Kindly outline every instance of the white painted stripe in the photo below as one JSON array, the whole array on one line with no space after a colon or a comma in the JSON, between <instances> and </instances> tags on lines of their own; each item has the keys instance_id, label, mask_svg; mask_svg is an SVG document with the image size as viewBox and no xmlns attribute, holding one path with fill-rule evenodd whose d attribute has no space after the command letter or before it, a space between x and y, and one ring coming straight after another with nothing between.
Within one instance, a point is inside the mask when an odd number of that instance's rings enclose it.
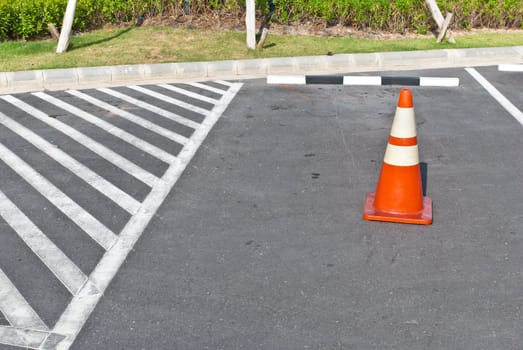
<instances>
[{"instance_id":1,"label":"white painted stripe","mask_svg":"<svg viewBox=\"0 0 523 350\"><path fill-rule=\"evenodd\" d=\"M216 88L205 84L199 83L187 83L187 85L195 87L200 89L205 90L221 95L223 95L227 93L227 91L222 89Z\"/></svg>"},{"instance_id":2,"label":"white painted stripe","mask_svg":"<svg viewBox=\"0 0 523 350\"><path fill-rule=\"evenodd\" d=\"M0 214L9 225L64 285L74 296L80 288L81 288L87 279L87 276L47 237L25 214L0 191Z\"/></svg>"},{"instance_id":3,"label":"white painted stripe","mask_svg":"<svg viewBox=\"0 0 523 350\"><path fill-rule=\"evenodd\" d=\"M498 66L498 70L500 71L519 72L523 72L523 64L501 64Z\"/></svg>"},{"instance_id":4,"label":"white painted stripe","mask_svg":"<svg viewBox=\"0 0 523 350\"><path fill-rule=\"evenodd\" d=\"M465 68L466 71L481 85L486 89L492 97L498 101L504 109L508 112L523 126L523 113L504 96L489 82L478 72L473 68Z\"/></svg>"},{"instance_id":5,"label":"white painted stripe","mask_svg":"<svg viewBox=\"0 0 523 350\"><path fill-rule=\"evenodd\" d=\"M222 80L215 80L214 82L225 86L229 88L234 86L236 84L234 83Z\"/></svg>"},{"instance_id":6,"label":"white painted stripe","mask_svg":"<svg viewBox=\"0 0 523 350\"><path fill-rule=\"evenodd\" d=\"M106 250L110 248L118 238L115 234L82 208L46 179L32 168L20 158L1 143L0 144L0 159L17 173L28 183L33 187L56 207L66 215L101 246Z\"/></svg>"},{"instance_id":7,"label":"white painted stripe","mask_svg":"<svg viewBox=\"0 0 523 350\"><path fill-rule=\"evenodd\" d=\"M301 85L305 85L306 83L306 77L304 76L290 75L268 75L267 78L267 84L280 84Z\"/></svg>"},{"instance_id":8,"label":"white painted stripe","mask_svg":"<svg viewBox=\"0 0 523 350\"><path fill-rule=\"evenodd\" d=\"M149 89L138 86L127 86L129 88L144 94L155 98L160 100L177 106L196 113L206 116L211 112L206 109L196 106L190 104L185 102L168 96L154 91Z\"/></svg>"},{"instance_id":9,"label":"white painted stripe","mask_svg":"<svg viewBox=\"0 0 523 350\"><path fill-rule=\"evenodd\" d=\"M50 338L46 339L39 349L44 350L50 349L59 350L66 350L70 348L78 333L82 328L96 305L103 295L103 292L97 291L97 287L89 280L76 296L75 295L53 328L53 333L65 336L58 342ZM63 332L58 332L59 329Z\"/></svg>"},{"instance_id":10,"label":"white painted stripe","mask_svg":"<svg viewBox=\"0 0 523 350\"><path fill-rule=\"evenodd\" d=\"M436 77L435 77L420 77L420 86L442 87L454 87L459 86L460 80L459 82L459 78Z\"/></svg>"},{"instance_id":11,"label":"white painted stripe","mask_svg":"<svg viewBox=\"0 0 523 350\"><path fill-rule=\"evenodd\" d=\"M129 174L151 187L160 179L157 177L99 143L82 133L57 119L51 118L46 114L11 95L1 97L4 99L30 115L47 124L78 142L98 155L125 171Z\"/></svg>"},{"instance_id":12,"label":"white painted stripe","mask_svg":"<svg viewBox=\"0 0 523 350\"><path fill-rule=\"evenodd\" d=\"M48 102L73 114L98 127L112 135L119 138L141 150L169 164L176 161L176 157L149 143L143 140L138 138L131 134L93 115L64 102L44 93L34 93L34 95Z\"/></svg>"},{"instance_id":13,"label":"white painted stripe","mask_svg":"<svg viewBox=\"0 0 523 350\"><path fill-rule=\"evenodd\" d=\"M397 107L390 134L391 136L399 138L409 138L417 136L416 130L415 115L413 108L407 108Z\"/></svg>"},{"instance_id":14,"label":"white painted stripe","mask_svg":"<svg viewBox=\"0 0 523 350\"><path fill-rule=\"evenodd\" d=\"M365 85L372 86L381 85L382 81L381 76L344 76L343 79L343 85Z\"/></svg>"},{"instance_id":15,"label":"white painted stripe","mask_svg":"<svg viewBox=\"0 0 523 350\"><path fill-rule=\"evenodd\" d=\"M7 326L0 326L0 344L3 344L15 347L19 347L27 349L38 349L40 346L46 339L49 335L49 332L29 329L19 328Z\"/></svg>"},{"instance_id":16,"label":"white painted stripe","mask_svg":"<svg viewBox=\"0 0 523 350\"><path fill-rule=\"evenodd\" d=\"M120 109L100 100L83 93L76 90L69 90L65 91L72 95L110 112L134 123L157 134L177 143L184 145L188 142L188 138L157 125L131 113Z\"/></svg>"},{"instance_id":17,"label":"white painted stripe","mask_svg":"<svg viewBox=\"0 0 523 350\"><path fill-rule=\"evenodd\" d=\"M212 128L239 90L243 84L235 84L222 98L204 121L201 128L197 129L191 138L191 142L180 151L179 163L170 166L163 177L164 182L154 187L145 200L143 206L137 214L133 216L121 233L120 238L113 248L107 252L91 274L89 280L99 288L100 294L89 294L86 286L72 300L53 328L53 332L67 336L55 349L60 350L67 350L71 346L79 332L100 299L104 291L114 277L155 213L179 178ZM42 349L46 347L44 343Z\"/></svg>"},{"instance_id":18,"label":"white painted stripe","mask_svg":"<svg viewBox=\"0 0 523 350\"><path fill-rule=\"evenodd\" d=\"M145 102L141 101L130 96L126 95L114 90L106 88L99 88L98 91L105 93L111 96L115 97L144 109L148 110L165 118L169 119L178 123L194 129L199 128L200 124L193 121L177 114L170 112Z\"/></svg>"},{"instance_id":19,"label":"white painted stripe","mask_svg":"<svg viewBox=\"0 0 523 350\"><path fill-rule=\"evenodd\" d=\"M4 272L0 268L0 310L4 316L9 322L11 326L23 328L29 328L42 331L47 331L49 329L16 288Z\"/></svg>"},{"instance_id":20,"label":"white painted stripe","mask_svg":"<svg viewBox=\"0 0 523 350\"><path fill-rule=\"evenodd\" d=\"M192 92L172 85L166 84L159 84L158 86L171 91L190 97L194 99L198 99L198 100L213 104L215 104L219 101L216 99L212 98Z\"/></svg>"},{"instance_id":21,"label":"white painted stripe","mask_svg":"<svg viewBox=\"0 0 523 350\"><path fill-rule=\"evenodd\" d=\"M413 166L419 164L418 146L396 146L389 143L387 146L384 158L384 162L390 165L401 166Z\"/></svg>"},{"instance_id":22,"label":"white painted stripe","mask_svg":"<svg viewBox=\"0 0 523 350\"><path fill-rule=\"evenodd\" d=\"M132 214L136 213L141 203L100 176L96 173L73 158L59 148L52 144L30 130L0 112L0 123L32 144L60 164L65 167L88 184L110 199L122 208Z\"/></svg>"}]
</instances>

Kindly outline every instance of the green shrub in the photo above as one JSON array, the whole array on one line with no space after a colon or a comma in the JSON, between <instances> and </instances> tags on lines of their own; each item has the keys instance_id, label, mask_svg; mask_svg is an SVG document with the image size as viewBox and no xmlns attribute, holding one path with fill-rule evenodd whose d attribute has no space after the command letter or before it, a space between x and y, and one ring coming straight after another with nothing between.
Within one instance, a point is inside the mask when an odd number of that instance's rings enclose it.
<instances>
[{"instance_id":1,"label":"green shrub","mask_svg":"<svg viewBox=\"0 0 523 350\"><path fill-rule=\"evenodd\" d=\"M276 7L275 20L289 24L305 21L324 21L330 24L341 24L361 29L367 29L399 32L408 31L426 32L435 26L424 0L274 0ZM183 13L183 0L78 0L73 30L80 31L101 26L108 23L123 23L133 21L139 16L168 16L177 17ZM52 23L60 27L68 0L0 0L0 40L11 39L25 39L47 34L47 24ZM437 0L442 12L452 12L454 16L453 27L460 28L489 27L504 27L523 28L523 0ZM212 13L227 13L238 17L243 14L245 7L245 0L190 0L192 15L208 15ZM256 0L257 7L262 14L268 11L268 0Z\"/></svg>"},{"instance_id":2,"label":"green shrub","mask_svg":"<svg viewBox=\"0 0 523 350\"><path fill-rule=\"evenodd\" d=\"M65 5L63 1L59 0L16 0L12 1L6 0L0 0L0 17L2 20L0 26L0 38L20 38L24 39L38 35L47 30L47 23L53 22L53 19L58 16L62 16L65 9Z\"/></svg>"}]
</instances>

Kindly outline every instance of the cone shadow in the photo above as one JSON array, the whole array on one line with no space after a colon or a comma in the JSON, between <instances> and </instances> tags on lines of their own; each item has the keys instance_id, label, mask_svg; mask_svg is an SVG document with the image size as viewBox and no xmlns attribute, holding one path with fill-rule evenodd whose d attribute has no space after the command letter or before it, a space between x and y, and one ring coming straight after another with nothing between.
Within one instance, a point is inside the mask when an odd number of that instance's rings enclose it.
<instances>
[{"instance_id":1,"label":"cone shadow","mask_svg":"<svg viewBox=\"0 0 523 350\"><path fill-rule=\"evenodd\" d=\"M421 174L422 188L423 196L427 196L427 188L428 168L428 164L424 162L420 162L420 170Z\"/></svg>"}]
</instances>

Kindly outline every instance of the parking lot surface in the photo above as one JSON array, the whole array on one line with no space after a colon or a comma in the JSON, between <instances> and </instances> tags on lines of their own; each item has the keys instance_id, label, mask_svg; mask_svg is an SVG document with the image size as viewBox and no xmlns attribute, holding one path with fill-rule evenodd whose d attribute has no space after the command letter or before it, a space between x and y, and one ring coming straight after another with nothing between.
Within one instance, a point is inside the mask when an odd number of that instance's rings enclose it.
<instances>
[{"instance_id":1,"label":"parking lot surface","mask_svg":"<svg viewBox=\"0 0 523 350\"><path fill-rule=\"evenodd\" d=\"M86 349L518 349L523 340L520 330L522 273L523 220L523 127L517 117L523 108L523 72L501 72L494 67L397 72L390 75L460 77L459 87L412 87L425 194L434 200L433 223L430 227L363 221L364 194L375 189L401 86L268 85L262 80L156 85L5 95L0 97L1 174L0 181L0 247L0 312L0 348ZM502 102L474 77L475 71L507 100Z\"/></svg>"}]
</instances>

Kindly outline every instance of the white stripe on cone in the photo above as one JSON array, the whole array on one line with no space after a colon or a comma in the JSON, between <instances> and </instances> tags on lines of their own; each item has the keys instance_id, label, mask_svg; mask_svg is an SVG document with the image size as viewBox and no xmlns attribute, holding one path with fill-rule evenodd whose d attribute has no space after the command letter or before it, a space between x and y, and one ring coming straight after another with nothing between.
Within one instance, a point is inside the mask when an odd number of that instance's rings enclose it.
<instances>
[{"instance_id":1,"label":"white stripe on cone","mask_svg":"<svg viewBox=\"0 0 523 350\"><path fill-rule=\"evenodd\" d=\"M417 145L411 146L396 146L389 143L387 146L384 158L384 162L390 165L399 166L413 166L419 164L418 147Z\"/></svg>"},{"instance_id":2,"label":"white stripe on cone","mask_svg":"<svg viewBox=\"0 0 523 350\"><path fill-rule=\"evenodd\" d=\"M415 116L413 108L407 108L397 107L390 134L391 136L399 138L409 138L416 137L417 133L416 134Z\"/></svg>"}]
</instances>

